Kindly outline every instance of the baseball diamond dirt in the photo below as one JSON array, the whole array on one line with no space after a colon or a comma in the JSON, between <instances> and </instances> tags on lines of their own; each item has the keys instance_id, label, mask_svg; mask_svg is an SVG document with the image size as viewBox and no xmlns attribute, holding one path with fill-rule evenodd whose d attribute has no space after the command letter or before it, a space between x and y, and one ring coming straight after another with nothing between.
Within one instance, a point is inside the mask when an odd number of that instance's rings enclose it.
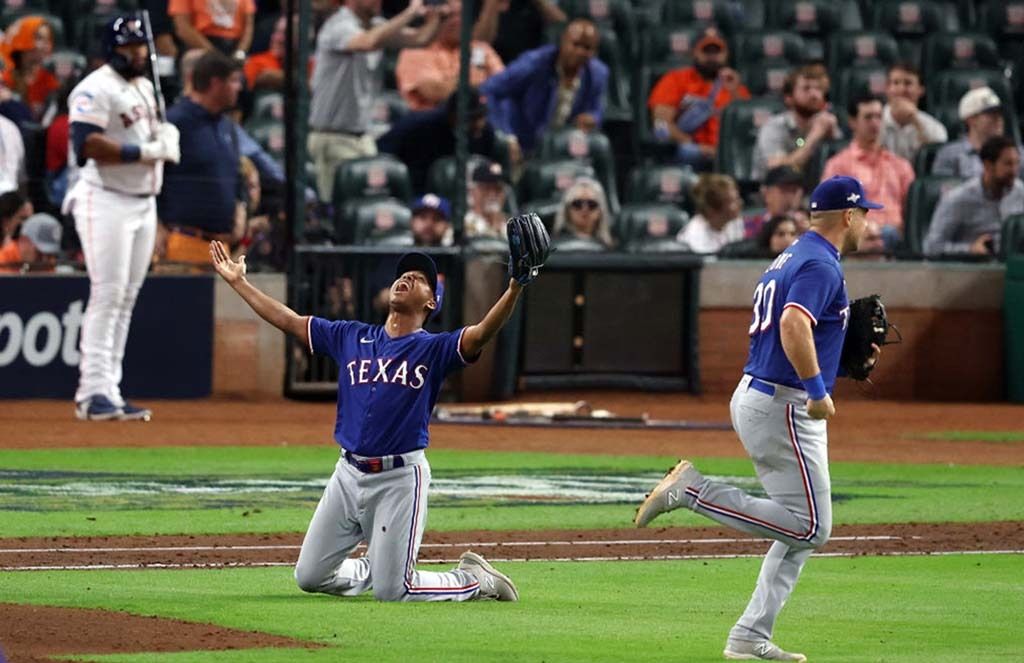
<instances>
[{"instance_id":1,"label":"baseball diamond dirt","mask_svg":"<svg viewBox=\"0 0 1024 663\"><path fill-rule=\"evenodd\" d=\"M72 421L67 403L43 401L7 403L0 414L0 428L8 432L0 442L0 448L151 447L178 445L329 445L334 412L332 403L206 401L153 403L154 419L151 423L84 423ZM949 463L1024 466L1024 444L972 441L967 443L927 438L929 432L967 429L1001 431L1020 429L1019 406L842 401L829 438L832 460L882 462ZM658 528L582 530L430 532L424 539L421 562L452 562L469 543L493 560L611 560L761 557L769 543L722 528ZM239 566L292 566L303 537L298 532L264 535L105 537L0 539L0 571L71 569L219 568ZM37 625L3 641L7 656L16 661L44 661L49 656L83 651L82 644L99 653L264 647L313 647L319 645L209 625L103 611L0 604L0 624ZM653 431L525 429L433 424L431 449L742 457L744 452L732 431ZM867 525L838 526L821 555L912 555L954 553L1024 552L1023 522ZM656 418L721 423L729 418L722 399L660 394L559 392L528 400L569 401L584 399L625 417L645 413Z\"/></svg>"}]
</instances>

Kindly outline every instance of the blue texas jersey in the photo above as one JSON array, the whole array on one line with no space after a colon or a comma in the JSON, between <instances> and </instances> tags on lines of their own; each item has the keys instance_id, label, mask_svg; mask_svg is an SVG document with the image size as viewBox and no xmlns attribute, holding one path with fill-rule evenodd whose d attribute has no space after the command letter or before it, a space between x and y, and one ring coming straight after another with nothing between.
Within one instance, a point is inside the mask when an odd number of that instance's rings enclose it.
<instances>
[{"instance_id":1,"label":"blue texas jersey","mask_svg":"<svg viewBox=\"0 0 1024 663\"><path fill-rule=\"evenodd\" d=\"M466 365L459 348L462 331L434 334L422 330L397 338L389 337L382 326L350 321L332 321L310 316L308 325L310 352L331 356L339 365L338 395L335 440L344 449L362 456L379 456L404 453L427 447L429 441L428 422L443 382L450 373Z\"/></svg>"},{"instance_id":2,"label":"blue texas jersey","mask_svg":"<svg viewBox=\"0 0 1024 663\"><path fill-rule=\"evenodd\" d=\"M785 308L796 308L811 319L813 327L813 336L822 378L828 391L833 390L849 318L849 304L838 249L813 230L806 233L772 262L755 287L753 299L753 319L749 328L750 346L748 360L743 372L763 380L801 389L803 384L783 351L778 323Z\"/></svg>"}]
</instances>

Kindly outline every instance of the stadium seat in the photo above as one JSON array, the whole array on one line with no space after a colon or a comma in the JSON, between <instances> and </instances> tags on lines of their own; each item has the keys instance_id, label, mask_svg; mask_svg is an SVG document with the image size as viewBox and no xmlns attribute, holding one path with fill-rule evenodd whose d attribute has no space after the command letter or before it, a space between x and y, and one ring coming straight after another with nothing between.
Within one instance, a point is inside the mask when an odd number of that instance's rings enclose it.
<instances>
[{"instance_id":1,"label":"stadium seat","mask_svg":"<svg viewBox=\"0 0 1024 663\"><path fill-rule=\"evenodd\" d=\"M456 166L456 160L454 156L446 156L438 159L433 162L428 170L426 183L427 191L452 200L457 187L455 172ZM481 163L489 163L490 159L484 155L472 154L468 156L467 171L467 179L474 168Z\"/></svg>"},{"instance_id":2,"label":"stadium seat","mask_svg":"<svg viewBox=\"0 0 1024 663\"><path fill-rule=\"evenodd\" d=\"M556 250L560 253L589 252L602 252L608 250L604 245L595 239L565 236L552 239L552 249Z\"/></svg>"},{"instance_id":3,"label":"stadium seat","mask_svg":"<svg viewBox=\"0 0 1024 663\"><path fill-rule=\"evenodd\" d=\"M20 125L25 156L24 166L27 179L29 199L34 200L47 200L45 184L46 166L45 162L46 152L46 128L36 122L25 122Z\"/></svg>"},{"instance_id":4,"label":"stadium seat","mask_svg":"<svg viewBox=\"0 0 1024 663\"><path fill-rule=\"evenodd\" d=\"M245 124L246 131L273 157L280 162L283 162L285 151L285 129L282 121L268 118L251 120Z\"/></svg>"},{"instance_id":5,"label":"stadium seat","mask_svg":"<svg viewBox=\"0 0 1024 663\"><path fill-rule=\"evenodd\" d=\"M961 124L958 116L953 114L953 109L957 108L960 99L968 90L985 85L991 87L1003 103L1003 113L1007 132L1020 142L1020 129L1015 108L1015 101L1009 81L1001 69L966 69L943 71L929 78L927 92L928 108L936 109L948 128L957 127L957 134L961 133Z\"/></svg>"},{"instance_id":6,"label":"stadium seat","mask_svg":"<svg viewBox=\"0 0 1024 663\"><path fill-rule=\"evenodd\" d=\"M87 60L79 51L64 49L59 49L53 51L45 60L44 65L62 84L71 78L76 80L84 74L87 68Z\"/></svg>"},{"instance_id":7,"label":"stadium seat","mask_svg":"<svg viewBox=\"0 0 1024 663\"><path fill-rule=\"evenodd\" d=\"M757 186L751 176L753 153L752 146L756 145L758 129L775 114L782 112L785 108L781 100L773 98L761 98L734 102L725 108L721 117L721 129L717 155L717 171L730 175L747 189Z\"/></svg>"},{"instance_id":8,"label":"stadium seat","mask_svg":"<svg viewBox=\"0 0 1024 663\"><path fill-rule=\"evenodd\" d=\"M807 58L807 50L803 38L795 32L771 30L759 30L737 34L735 38L734 59L736 65L745 65L759 62L766 59L783 59L795 64L803 63Z\"/></svg>"},{"instance_id":9,"label":"stadium seat","mask_svg":"<svg viewBox=\"0 0 1024 663\"><path fill-rule=\"evenodd\" d=\"M933 163L938 152L946 143L929 143L921 146L915 155L913 163L916 177L919 178L930 175Z\"/></svg>"},{"instance_id":10,"label":"stadium seat","mask_svg":"<svg viewBox=\"0 0 1024 663\"><path fill-rule=\"evenodd\" d=\"M391 233L385 233L367 238L363 243L374 246L404 248L412 248L415 244L415 240L412 235L408 230L398 230Z\"/></svg>"},{"instance_id":11,"label":"stadium seat","mask_svg":"<svg viewBox=\"0 0 1024 663\"><path fill-rule=\"evenodd\" d=\"M879 0L873 4L872 15L872 27L877 30L887 30L898 40L902 59L921 66L923 42L926 36L938 32L958 32L961 27L956 9L951 3L938 0Z\"/></svg>"},{"instance_id":12,"label":"stadium seat","mask_svg":"<svg viewBox=\"0 0 1024 663\"><path fill-rule=\"evenodd\" d=\"M744 65L739 68L743 82L753 96L771 95L781 97L786 78L793 69L793 64L784 59L778 58L770 58L757 62Z\"/></svg>"},{"instance_id":13,"label":"stadium seat","mask_svg":"<svg viewBox=\"0 0 1024 663\"><path fill-rule=\"evenodd\" d=\"M345 204L341 214L340 223L336 228L352 228L354 243L364 244L372 240L378 240L398 234L407 234L410 228L411 212L404 202L395 198L377 198L379 199L351 200Z\"/></svg>"},{"instance_id":14,"label":"stadium seat","mask_svg":"<svg viewBox=\"0 0 1024 663\"><path fill-rule=\"evenodd\" d=\"M578 177L583 176L596 177L596 172L592 165L575 160L558 159L552 160L545 160L541 159L529 162L519 183L520 189L519 199L523 201L538 201L549 200L559 197L573 182ZM527 204L523 208L530 208Z\"/></svg>"},{"instance_id":15,"label":"stadium seat","mask_svg":"<svg viewBox=\"0 0 1024 663\"><path fill-rule=\"evenodd\" d=\"M540 218L550 233L553 229L555 218L562 203L562 197L559 195L550 198L539 200L535 200L525 203L520 211L522 213L536 213Z\"/></svg>"},{"instance_id":16,"label":"stadium seat","mask_svg":"<svg viewBox=\"0 0 1024 663\"><path fill-rule=\"evenodd\" d=\"M583 161L593 166L599 180L604 187L612 213L617 213L619 206L619 201L614 164L614 158L609 140L604 134L597 132L585 132L575 129L564 129L545 134L541 149L541 157L548 159L573 159Z\"/></svg>"},{"instance_id":17,"label":"stadium seat","mask_svg":"<svg viewBox=\"0 0 1024 663\"><path fill-rule=\"evenodd\" d=\"M897 42L890 33L879 31L836 32L829 39L828 64L830 71L839 72L848 67L855 66L887 66L897 62L900 58Z\"/></svg>"},{"instance_id":18,"label":"stadium seat","mask_svg":"<svg viewBox=\"0 0 1024 663\"><path fill-rule=\"evenodd\" d=\"M384 90L376 97L371 113L370 133L378 137L388 132L395 122L409 112L408 105L398 92L394 90Z\"/></svg>"},{"instance_id":19,"label":"stadium seat","mask_svg":"<svg viewBox=\"0 0 1024 663\"><path fill-rule=\"evenodd\" d=\"M674 239L689 220L688 214L675 205L654 203L639 203L624 206L618 217L618 221L615 227L615 234L623 245L641 241L668 239Z\"/></svg>"},{"instance_id":20,"label":"stadium seat","mask_svg":"<svg viewBox=\"0 0 1024 663\"><path fill-rule=\"evenodd\" d=\"M1005 259L1009 256L1024 255L1024 215L1014 215L1005 219L1003 223L1000 241L999 254L1001 259Z\"/></svg>"},{"instance_id":21,"label":"stadium seat","mask_svg":"<svg viewBox=\"0 0 1024 663\"><path fill-rule=\"evenodd\" d=\"M253 102L252 119L270 119L284 122L284 97L280 92L272 91L257 92Z\"/></svg>"},{"instance_id":22,"label":"stadium seat","mask_svg":"<svg viewBox=\"0 0 1024 663\"><path fill-rule=\"evenodd\" d=\"M632 118L630 99L632 86L630 62L635 61L635 56L629 54L629 48L633 48L618 39L615 32L603 28L600 32L600 37L598 49L598 58L609 67L609 78L606 90L604 117L605 121L611 120L628 121Z\"/></svg>"},{"instance_id":23,"label":"stadium seat","mask_svg":"<svg viewBox=\"0 0 1024 663\"><path fill-rule=\"evenodd\" d=\"M383 89L397 91L398 87L396 75L397 62L400 51L388 50L383 51L381 62L379 65L383 73Z\"/></svg>"},{"instance_id":24,"label":"stadium seat","mask_svg":"<svg viewBox=\"0 0 1024 663\"><path fill-rule=\"evenodd\" d=\"M702 31L700 27L684 24L666 24L653 26L645 34L641 47L641 59L644 66L650 68L659 76L672 69L692 64L692 49Z\"/></svg>"},{"instance_id":25,"label":"stadium seat","mask_svg":"<svg viewBox=\"0 0 1024 663\"><path fill-rule=\"evenodd\" d=\"M745 20L743 3L737 3L724 0L695 0L688 2L670 0L664 3L664 19L666 23L695 25L702 28L713 25L719 28L724 34L731 35L746 27L757 28L758 25Z\"/></svg>"},{"instance_id":26,"label":"stadium seat","mask_svg":"<svg viewBox=\"0 0 1024 663\"><path fill-rule=\"evenodd\" d=\"M988 0L979 6L978 28L991 35L997 42L1001 55L1006 59L1012 61L1019 61L1024 54L1024 0Z\"/></svg>"},{"instance_id":27,"label":"stadium seat","mask_svg":"<svg viewBox=\"0 0 1024 663\"><path fill-rule=\"evenodd\" d=\"M592 19L601 33L602 42L607 34L616 34L622 47L621 52L631 63L639 60L639 51L634 10L629 0L562 0L559 5L569 18L586 17Z\"/></svg>"},{"instance_id":28,"label":"stadium seat","mask_svg":"<svg viewBox=\"0 0 1024 663\"><path fill-rule=\"evenodd\" d=\"M926 176L915 179L908 190L905 207L904 241L909 251L915 255L921 255L923 251L923 240L927 233L935 207L942 195L962 183L962 179L940 176Z\"/></svg>"},{"instance_id":29,"label":"stadium seat","mask_svg":"<svg viewBox=\"0 0 1024 663\"><path fill-rule=\"evenodd\" d=\"M856 0L777 0L775 4L773 27L784 30L790 30L806 36L823 37L839 30L862 30L864 26Z\"/></svg>"},{"instance_id":30,"label":"stadium seat","mask_svg":"<svg viewBox=\"0 0 1024 663\"><path fill-rule=\"evenodd\" d=\"M691 171L675 165L655 165L636 167L631 171L627 188L626 203L658 203L675 205L681 208L685 207L688 200L688 190L697 176Z\"/></svg>"},{"instance_id":31,"label":"stadium seat","mask_svg":"<svg viewBox=\"0 0 1024 663\"><path fill-rule=\"evenodd\" d=\"M380 155L373 157L360 158L344 162L336 169L334 182L333 201L336 210L349 200L385 197L393 197L405 201L412 200L412 190L408 170L404 163L389 155Z\"/></svg>"},{"instance_id":32,"label":"stadium seat","mask_svg":"<svg viewBox=\"0 0 1024 663\"><path fill-rule=\"evenodd\" d=\"M846 106L849 100L859 95L866 94L884 95L887 83L887 67L880 65L864 66L841 69L838 81L833 81L833 92L831 96L833 103L834 111L844 126L847 120Z\"/></svg>"},{"instance_id":33,"label":"stadium seat","mask_svg":"<svg viewBox=\"0 0 1024 663\"><path fill-rule=\"evenodd\" d=\"M942 70L953 69L1001 68L1001 64L997 46L991 36L983 33L935 33L928 36L924 45L922 72L928 78Z\"/></svg>"},{"instance_id":34,"label":"stadium seat","mask_svg":"<svg viewBox=\"0 0 1024 663\"><path fill-rule=\"evenodd\" d=\"M688 253L692 252L688 245L679 241L673 237L666 237L664 238L634 240L622 246L624 252L638 254L665 253Z\"/></svg>"}]
</instances>

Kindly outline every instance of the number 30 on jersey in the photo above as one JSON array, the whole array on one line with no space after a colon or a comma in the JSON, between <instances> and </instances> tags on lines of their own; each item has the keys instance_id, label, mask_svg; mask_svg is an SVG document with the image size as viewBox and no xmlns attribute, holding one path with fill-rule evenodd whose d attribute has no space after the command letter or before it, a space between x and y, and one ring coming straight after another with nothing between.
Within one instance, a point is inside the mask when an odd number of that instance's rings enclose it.
<instances>
[{"instance_id":1,"label":"number 30 on jersey","mask_svg":"<svg viewBox=\"0 0 1024 663\"><path fill-rule=\"evenodd\" d=\"M759 282L755 289L753 297L753 320L748 330L748 335L752 336L765 331L771 326L772 322L774 299L776 291L776 280L772 279L766 283Z\"/></svg>"}]
</instances>

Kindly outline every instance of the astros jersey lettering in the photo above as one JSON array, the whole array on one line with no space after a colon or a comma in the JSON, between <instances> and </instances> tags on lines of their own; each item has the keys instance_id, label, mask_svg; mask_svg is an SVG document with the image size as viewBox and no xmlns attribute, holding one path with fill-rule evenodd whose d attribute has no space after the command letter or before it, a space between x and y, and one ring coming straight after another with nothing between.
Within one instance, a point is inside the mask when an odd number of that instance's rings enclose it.
<instances>
[{"instance_id":1,"label":"astros jersey lettering","mask_svg":"<svg viewBox=\"0 0 1024 663\"><path fill-rule=\"evenodd\" d=\"M755 287L753 319L749 328L750 342L749 357L743 372L763 380L802 390L803 386L785 353L781 342L778 323L785 309L794 308L810 318L821 374L827 390L831 393L834 387L849 316L849 303L837 249L813 230L806 233L770 264Z\"/></svg>"},{"instance_id":2,"label":"astros jersey lettering","mask_svg":"<svg viewBox=\"0 0 1024 663\"><path fill-rule=\"evenodd\" d=\"M308 333L311 352L332 356L339 366L338 398L335 440L343 449L362 456L381 456L404 453L426 448L429 442L428 421L446 376L467 364L459 348L462 331L434 334L422 330L397 338L390 338L382 326L350 321L330 321L310 316Z\"/></svg>"},{"instance_id":3,"label":"astros jersey lettering","mask_svg":"<svg viewBox=\"0 0 1024 663\"><path fill-rule=\"evenodd\" d=\"M104 135L120 143L140 145L152 140L157 129L156 102L152 84L146 77L136 77L128 81L108 65L104 65L89 75L74 88L69 97L69 123L80 122L97 126L104 130ZM139 161L133 163L99 164L90 158L78 174L82 180L105 189L131 194L155 195L161 190L164 162L146 163ZM77 163L72 143L69 163Z\"/></svg>"}]
</instances>

